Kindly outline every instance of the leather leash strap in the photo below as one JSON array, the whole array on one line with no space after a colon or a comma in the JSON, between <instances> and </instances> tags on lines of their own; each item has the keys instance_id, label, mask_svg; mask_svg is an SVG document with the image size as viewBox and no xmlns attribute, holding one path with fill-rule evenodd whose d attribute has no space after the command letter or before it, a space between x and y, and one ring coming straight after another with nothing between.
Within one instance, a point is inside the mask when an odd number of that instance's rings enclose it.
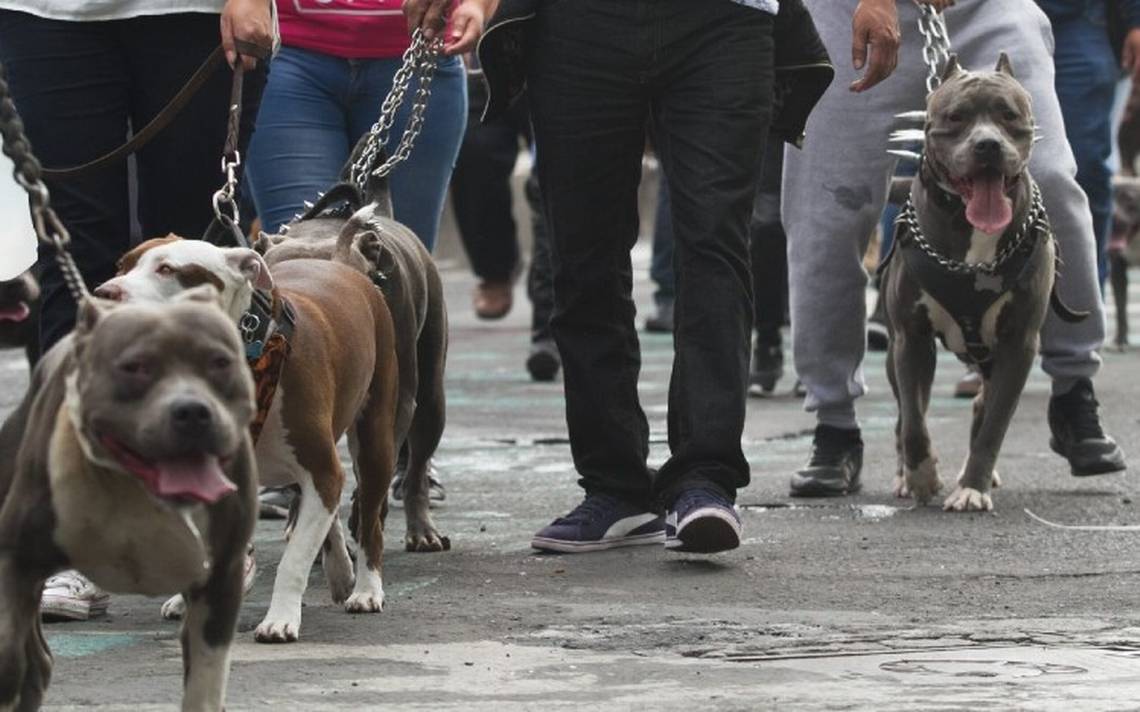
<instances>
[{"instance_id":1,"label":"leather leash strap","mask_svg":"<svg viewBox=\"0 0 1140 712\"><path fill-rule=\"evenodd\" d=\"M215 72L226 63L223 47L219 46L213 50L179 91L150 122L119 147L89 162L72 167L53 169L43 168L42 173L43 177L57 180L71 178L99 170L123 160L129 155L139 150L170 124ZM235 42L238 52L263 60L269 56L268 50L240 40ZM234 93L240 106L242 80L240 72L235 72ZM229 139L227 135L227 155L230 151ZM233 130L228 133L236 136L237 131Z\"/></svg>"}]
</instances>

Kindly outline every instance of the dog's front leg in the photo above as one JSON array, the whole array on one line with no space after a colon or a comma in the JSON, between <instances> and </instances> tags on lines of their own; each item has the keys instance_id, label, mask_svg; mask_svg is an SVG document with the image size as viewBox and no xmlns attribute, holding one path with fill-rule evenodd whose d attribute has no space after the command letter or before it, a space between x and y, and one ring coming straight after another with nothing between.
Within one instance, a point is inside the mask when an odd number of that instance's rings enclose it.
<instances>
[{"instance_id":1,"label":"dog's front leg","mask_svg":"<svg viewBox=\"0 0 1140 712\"><path fill-rule=\"evenodd\" d=\"M51 674L51 658L40 630L39 601L42 582L18 570L13 555L0 553L0 710L30 711L39 709Z\"/></svg>"},{"instance_id":2,"label":"dog's front leg","mask_svg":"<svg viewBox=\"0 0 1140 712\"><path fill-rule=\"evenodd\" d=\"M998 454L1026 381L1036 353L1035 344L1029 343L1014 347L1000 348L995 355L989 376L985 378L983 388L975 407L975 418L971 431L970 451L958 481L958 488L946 498L943 507L948 511L990 511L993 507L990 490L996 483L995 467Z\"/></svg>"},{"instance_id":3,"label":"dog's front leg","mask_svg":"<svg viewBox=\"0 0 1140 712\"><path fill-rule=\"evenodd\" d=\"M184 673L184 691L182 709L186 712L215 712L223 709L229 670L229 652L235 632L242 595L243 559L239 554L223 562L219 561L205 586L183 595L187 603L181 633Z\"/></svg>"},{"instance_id":4,"label":"dog's front leg","mask_svg":"<svg viewBox=\"0 0 1140 712\"><path fill-rule=\"evenodd\" d=\"M932 336L901 330L892 340L890 357L894 371L899 411L898 435L902 457L903 481L896 484L896 495L901 496L913 496L917 503L925 505L942 487L936 465L937 459L933 452L925 418L930 398L935 369L936 355Z\"/></svg>"},{"instance_id":5,"label":"dog's front leg","mask_svg":"<svg viewBox=\"0 0 1140 712\"><path fill-rule=\"evenodd\" d=\"M301 621L302 597L308 582L309 572L322 544L329 532L336 512L336 507L329 511L313 484L311 476L306 472L301 481L300 503L296 522L278 567L269 609L265 617L255 630L255 639L259 642L294 642L298 639ZM327 458L330 475L343 484L344 476L335 455L335 449L330 447L331 456ZM337 499L341 491L339 485L336 490Z\"/></svg>"}]
</instances>

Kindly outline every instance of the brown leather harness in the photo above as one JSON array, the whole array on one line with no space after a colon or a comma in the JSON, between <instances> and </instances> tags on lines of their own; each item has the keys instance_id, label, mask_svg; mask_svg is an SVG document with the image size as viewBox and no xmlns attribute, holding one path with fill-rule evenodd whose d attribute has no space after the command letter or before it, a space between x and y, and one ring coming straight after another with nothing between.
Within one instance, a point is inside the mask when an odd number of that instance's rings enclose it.
<instances>
[{"instance_id":1,"label":"brown leather harness","mask_svg":"<svg viewBox=\"0 0 1140 712\"><path fill-rule=\"evenodd\" d=\"M251 437L256 444L266 420L280 381L285 363L291 352L291 340L296 326L296 313L291 303L275 290L270 292L255 291L249 308L241 317L238 326L245 346L246 358L253 375L255 386L255 416L250 425Z\"/></svg>"}]
</instances>

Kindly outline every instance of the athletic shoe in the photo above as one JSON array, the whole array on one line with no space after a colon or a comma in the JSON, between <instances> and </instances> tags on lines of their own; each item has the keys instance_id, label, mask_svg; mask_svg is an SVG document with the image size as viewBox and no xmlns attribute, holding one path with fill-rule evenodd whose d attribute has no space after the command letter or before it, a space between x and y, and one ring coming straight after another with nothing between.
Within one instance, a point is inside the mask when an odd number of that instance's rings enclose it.
<instances>
[{"instance_id":1,"label":"athletic shoe","mask_svg":"<svg viewBox=\"0 0 1140 712\"><path fill-rule=\"evenodd\" d=\"M645 331L652 333L672 333L674 330L674 306L675 302L673 298L661 298L656 301L656 313L647 318L645 324Z\"/></svg>"},{"instance_id":2,"label":"athletic shoe","mask_svg":"<svg viewBox=\"0 0 1140 712\"><path fill-rule=\"evenodd\" d=\"M533 381L540 382L550 382L556 378L561 368L561 360L556 344L552 338L536 340L532 344L526 362L526 367Z\"/></svg>"},{"instance_id":3,"label":"athletic shoe","mask_svg":"<svg viewBox=\"0 0 1140 712\"><path fill-rule=\"evenodd\" d=\"M860 479L863 455L863 444L859 429L842 429L819 424L815 431L811 453L808 464L792 476L790 486L791 497L816 497L841 496L857 492L861 486Z\"/></svg>"},{"instance_id":4,"label":"athletic shoe","mask_svg":"<svg viewBox=\"0 0 1140 712\"><path fill-rule=\"evenodd\" d=\"M771 394L774 390L777 383L784 373L784 356L782 346L779 340L762 342L758 334L755 341L751 364L749 393L754 396L763 397Z\"/></svg>"},{"instance_id":5,"label":"athletic shoe","mask_svg":"<svg viewBox=\"0 0 1140 712\"><path fill-rule=\"evenodd\" d=\"M667 511L665 526L665 548L671 551L711 554L738 548L741 538L741 521L734 507L720 492L704 487L695 487L682 490Z\"/></svg>"},{"instance_id":6,"label":"athletic shoe","mask_svg":"<svg viewBox=\"0 0 1140 712\"><path fill-rule=\"evenodd\" d=\"M433 464L429 464L428 470L429 480L429 507L439 507L446 501L446 489L438 477L438 471ZM404 507L404 486L406 471L401 469L396 472L391 485L390 494L390 502L395 507Z\"/></svg>"},{"instance_id":7,"label":"athletic shoe","mask_svg":"<svg viewBox=\"0 0 1140 712\"><path fill-rule=\"evenodd\" d=\"M647 544L660 544L664 537L664 523L661 516L614 496L598 493L591 493L572 511L536 533L531 542L532 547L543 551L568 553L598 551L620 547Z\"/></svg>"},{"instance_id":8,"label":"athletic shoe","mask_svg":"<svg viewBox=\"0 0 1140 712\"><path fill-rule=\"evenodd\" d=\"M1052 396L1048 408L1048 420L1051 432L1050 448L1069 461L1073 476L1084 476L1106 474L1126 469L1124 453L1114 440L1106 434L1101 426L1098 411L1099 405L1090 379L1081 378L1068 393Z\"/></svg>"},{"instance_id":9,"label":"athletic shoe","mask_svg":"<svg viewBox=\"0 0 1140 712\"><path fill-rule=\"evenodd\" d=\"M284 485L286 486L265 487L261 488L258 493L259 515L260 519L288 519L290 508L294 499L299 494L299 487L295 485Z\"/></svg>"},{"instance_id":10,"label":"athletic shoe","mask_svg":"<svg viewBox=\"0 0 1140 712\"><path fill-rule=\"evenodd\" d=\"M67 570L50 577L45 584L41 600L40 613L45 620L70 620L83 621L106 614L109 603L109 594L77 571Z\"/></svg>"}]
</instances>

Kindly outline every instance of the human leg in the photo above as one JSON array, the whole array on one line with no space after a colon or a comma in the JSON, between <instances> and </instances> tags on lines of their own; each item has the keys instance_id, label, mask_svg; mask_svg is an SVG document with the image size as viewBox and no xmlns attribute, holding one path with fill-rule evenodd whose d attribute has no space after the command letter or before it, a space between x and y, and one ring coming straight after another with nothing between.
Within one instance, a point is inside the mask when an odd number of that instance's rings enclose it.
<instances>
[{"instance_id":1,"label":"human leg","mask_svg":"<svg viewBox=\"0 0 1140 712\"><path fill-rule=\"evenodd\" d=\"M781 329L786 320L788 287L787 256L787 239L781 219L780 210L784 144L776 137L769 137L765 146L763 162L749 227L749 233L754 301L754 330L755 334L750 375L750 394L763 395L770 393L783 374L784 359Z\"/></svg>"},{"instance_id":2,"label":"human leg","mask_svg":"<svg viewBox=\"0 0 1140 712\"><path fill-rule=\"evenodd\" d=\"M656 313L647 318L645 325L646 331L662 333L672 332L674 327L675 282L674 269L674 242L671 201L669 195L667 178L661 175L652 239L652 249L650 269L650 277L656 285L654 296Z\"/></svg>"}]
</instances>

